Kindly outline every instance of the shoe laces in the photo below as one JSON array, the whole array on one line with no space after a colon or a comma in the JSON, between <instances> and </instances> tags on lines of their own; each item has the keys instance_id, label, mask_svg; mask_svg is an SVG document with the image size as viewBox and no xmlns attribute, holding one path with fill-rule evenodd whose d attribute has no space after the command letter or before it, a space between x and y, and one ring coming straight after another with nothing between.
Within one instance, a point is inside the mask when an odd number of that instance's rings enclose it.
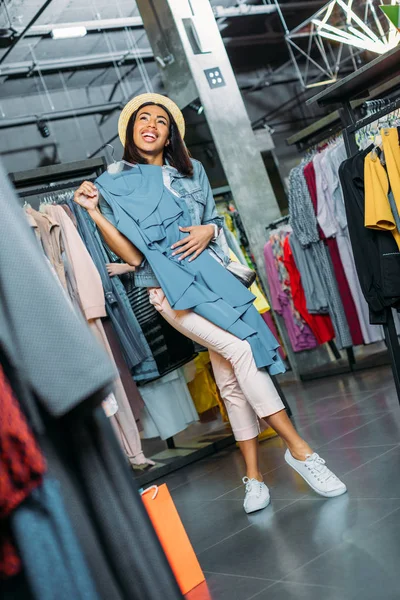
<instances>
[{"instance_id":1,"label":"shoe laces","mask_svg":"<svg viewBox=\"0 0 400 600\"><path fill-rule=\"evenodd\" d=\"M247 478L249 477L244 477L242 481L243 481L243 483L246 487L246 492L249 493L255 493L259 498L261 495L262 490L264 484L253 478L253 479Z\"/></svg>"},{"instance_id":2,"label":"shoe laces","mask_svg":"<svg viewBox=\"0 0 400 600\"><path fill-rule=\"evenodd\" d=\"M306 466L320 482L326 482L332 478L338 481L338 479L334 473L326 466L326 461L320 457L317 453L307 456L305 462Z\"/></svg>"}]
</instances>

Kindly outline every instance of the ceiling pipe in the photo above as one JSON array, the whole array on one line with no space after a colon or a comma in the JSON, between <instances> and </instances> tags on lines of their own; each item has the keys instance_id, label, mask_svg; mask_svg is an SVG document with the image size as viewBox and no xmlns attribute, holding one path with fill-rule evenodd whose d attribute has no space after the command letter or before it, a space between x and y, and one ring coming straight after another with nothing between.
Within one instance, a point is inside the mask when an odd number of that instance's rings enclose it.
<instances>
[{"instance_id":1,"label":"ceiling pipe","mask_svg":"<svg viewBox=\"0 0 400 600\"><path fill-rule=\"evenodd\" d=\"M23 30L20 34L15 40L5 53L0 59L0 65L1 65L21 40L25 37L27 33L33 25L42 14L45 11L52 1L53 0L47 0L44 4L34 16L28 24Z\"/></svg>"},{"instance_id":2,"label":"ceiling pipe","mask_svg":"<svg viewBox=\"0 0 400 600\"><path fill-rule=\"evenodd\" d=\"M26 35L26 37L33 37L49 35L53 29L66 29L74 27L85 27L88 32L97 31L120 29L128 28L143 27L143 19L138 15L137 17L132 17L108 19L91 20L52 24L34 25ZM14 28L18 33L18 27Z\"/></svg>"},{"instance_id":3,"label":"ceiling pipe","mask_svg":"<svg viewBox=\"0 0 400 600\"><path fill-rule=\"evenodd\" d=\"M122 108L125 103L115 102L103 104L64 110L46 113L42 113L39 115L30 115L8 119L0 119L0 129L3 129L28 125L36 124L39 117L42 121L55 121L78 117L88 116L96 114L102 114L109 113Z\"/></svg>"},{"instance_id":4,"label":"ceiling pipe","mask_svg":"<svg viewBox=\"0 0 400 600\"><path fill-rule=\"evenodd\" d=\"M0 76L4 77L8 76L24 74L29 75L36 72L42 72L67 70L75 68L110 64L121 61L122 63L134 61L138 58L146 59L154 57L152 50L148 47L143 49L122 52L102 53L95 54L89 57L77 57L69 59L51 59L34 63L28 61L6 65L0 68Z\"/></svg>"},{"instance_id":5,"label":"ceiling pipe","mask_svg":"<svg viewBox=\"0 0 400 600\"><path fill-rule=\"evenodd\" d=\"M93 32L119 29L143 27L143 19L139 16L108 19L90 20L62 23L34 25L26 32L25 37L33 37L50 35L51 31L56 28L85 27L88 32ZM233 7L225 8L221 6L214 7L214 13L216 18L223 18L260 15L261 14L274 14L277 10L277 6L272 5L240 5L243 7ZM310 0L306 1L294 2L286 3L281 5L281 10L285 11L311 9L317 9L326 4L326 0ZM19 35L23 32L23 28L13 27Z\"/></svg>"}]
</instances>

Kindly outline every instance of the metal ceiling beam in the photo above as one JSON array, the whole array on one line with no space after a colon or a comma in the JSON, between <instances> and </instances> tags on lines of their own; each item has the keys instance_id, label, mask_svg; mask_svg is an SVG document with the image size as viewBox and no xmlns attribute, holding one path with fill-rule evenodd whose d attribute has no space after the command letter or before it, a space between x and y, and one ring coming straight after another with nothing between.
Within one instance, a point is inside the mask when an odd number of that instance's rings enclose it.
<instances>
[{"instance_id":1,"label":"metal ceiling beam","mask_svg":"<svg viewBox=\"0 0 400 600\"><path fill-rule=\"evenodd\" d=\"M28 24L22 31L12 44L0 59L0 63L1 65L4 61L14 49L17 45L25 36L33 25L42 14L45 11L52 1L53 0L46 0L46 1L36 14L34 16Z\"/></svg>"},{"instance_id":2,"label":"metal ceiling beam","mask_svg":"<svg viewBox=\"0 0 400 600\"><path fill-rule=\"evenodd\" d=\"M216 18L231 18L247 16L255 16L265 14L273 14L278 12L278 7L274 4L252 5L242 4L239 6L229 7L217 6L213 7L213 11ZM282 3L279 8L285 12L291 11L308 10L312 10L317 9L326 4L326 0L306 0L308 1L290 2Z\"/></svg>"},{"instance_id":3,"label":"metal ceiling beam","mask_svg":"<svg viewBox=\"0 0 400 600\"><path fill-rule=\"evenodd\" d=\"M246 16L252 16L266 14L271 14L277 12L277 6L269 4L257 5L249 5L244 3L239 6L228 7L218 6L213 7L213 11L215 18L226 18Z\"/></svg>"},{"instance_id":4,"label":"metal ceiling beam","mask_svg":"<svg viewBox=\"0 0 400 600\"><path fill-rule=\"evenodd\" d=\"M27 37L33 37L49 35L53 29L59 29L77 27L85 27L88 32L121 29L139 27L143 27L143 19L138 15L137 17L132 17L108 19L91 20L75 22L59 23L36 25L32 26L26 36ZM19 28L15 27L17 33Z\"/></svg>"},{"instance_id":5,"label":"metal ceiling beam","mask_svg":"<svg viewBox=\"0 0 400 600\"><path fill-rule=\"evenodd\" d=\"M36 72L54 72L79 68L111 64L115 62L121 62L126 63L134 61L138 58L146 59L147 58L153 58L153 51L149 48L124 52L102 53L95 54L88 57L75 57L67 59L51 59L34 63L28 61L6 65L0 68L0 77L5 77L15 75L30 75Z\"/></svg>"},{"instance_id":6,"label":"metal ceiling beam","mask_svg":"<svg viewBox=\"0 0 400 600\"><path fill-rule=\"evenodd\" d=\"M75 109L69 109L62 111L54 111L47 113L40 113L40 115L29 115L15 118L5 119L0 119L0 129L36 124L38 117L46 121L52 121L63 120L71 118L110 113L123 107L123 103L117 102L109 103L84 107L80 107Z\"/></svg>"}]
</instances>

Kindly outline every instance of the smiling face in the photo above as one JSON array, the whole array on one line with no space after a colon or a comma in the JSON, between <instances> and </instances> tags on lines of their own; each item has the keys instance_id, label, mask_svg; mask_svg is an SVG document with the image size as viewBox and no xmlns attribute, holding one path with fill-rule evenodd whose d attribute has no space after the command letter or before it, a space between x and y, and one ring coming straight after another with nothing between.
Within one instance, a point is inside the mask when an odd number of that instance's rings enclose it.
<instances>
[{"instance_id":1,"label":"smiling face","mask_svg":"<svg viewBox=\"0 0 400 600\"><path fill-rule=\"evenodd\" d=\"M170 120L166 111L158 105L147 105L139 109L135 121L133 131L133 141L140 153L145 157L150 155L154 157L163 153L165 146L169 143L170 127Z\"/></svg>"}]
</instances>

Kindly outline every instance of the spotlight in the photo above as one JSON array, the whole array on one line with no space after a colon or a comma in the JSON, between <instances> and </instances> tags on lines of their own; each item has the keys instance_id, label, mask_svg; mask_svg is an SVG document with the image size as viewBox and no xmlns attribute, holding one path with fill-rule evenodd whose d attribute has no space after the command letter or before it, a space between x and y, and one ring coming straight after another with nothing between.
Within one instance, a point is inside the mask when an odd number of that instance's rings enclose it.
<instances>
[{"instance_id":1,"label":"spotlight","mask_svg":"<svg viewBox=\"0 0 400 600\"><path fill-rule=\"evenodd\" d=\"M45 120L43 119L38 119L36 124L38 129L40 133L43 138L48 138L50 135L50 131L48 126Z\"/></svg>"},{"instance_id":2,"label":"spotlight","mask_svg":"<svg viewBox=\"0 0 400 600\"><path fill-rule=\"evenodd\" d=\"M189 108L190 108L194 111L199 115L200 115L203 113L204 109L203 105L198 101L194 101L189 104Z\"/></svg>"}]
</instances>

